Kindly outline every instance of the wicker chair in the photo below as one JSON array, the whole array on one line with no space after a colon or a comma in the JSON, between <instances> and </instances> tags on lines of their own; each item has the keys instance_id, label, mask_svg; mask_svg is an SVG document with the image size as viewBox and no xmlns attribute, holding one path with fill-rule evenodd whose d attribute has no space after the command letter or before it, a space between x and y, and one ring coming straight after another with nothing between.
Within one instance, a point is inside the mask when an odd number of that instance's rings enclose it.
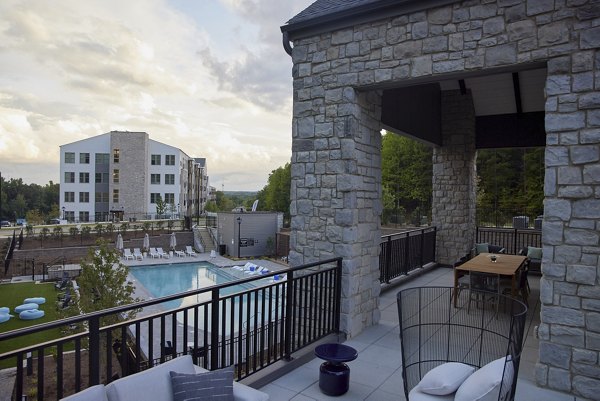
<instances>
[{"instance_id":1,"label":"wicker chair","mask_svg":"<svg viewBox=\"0 0 600 401\"><path fill-rule=\"evenodd\" d=\"M447 362L458 362L478 368L504 357L502 378L497 387L498 400L507 401L514 400L527 311L527 307L520 301L499 295L506 307L498 313L493 307L470 310L467 314L467 299L454 308L451 298L453 289L445 287L419 287L402 290L397 295L400 329L402 368L405 395L408 400L411 390L419 391L418 385L427 372Z\"/></svg>"}]
</instances>

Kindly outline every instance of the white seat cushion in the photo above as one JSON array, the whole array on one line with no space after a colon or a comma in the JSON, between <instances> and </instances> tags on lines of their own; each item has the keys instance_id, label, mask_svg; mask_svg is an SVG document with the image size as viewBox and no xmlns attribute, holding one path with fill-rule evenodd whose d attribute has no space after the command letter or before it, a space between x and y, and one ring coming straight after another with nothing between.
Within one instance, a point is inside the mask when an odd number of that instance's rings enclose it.
<instances>
[{"instance_id":1,"label":"white seat cushion","mask_svg":"<svg viewBox=\"0 0 600 401\"><path fill-rule=\"evenodd\" d=\"M61 399L61 401L108 401L106 390L104 385L100 384L88 388L70 396Z\"/></svg>"},{"instance_id":2,"label":"white seat cushion","mask_svg":"<svg viewBox=\"0 0 600 401\"><path fill-rule=\"evenodd\" d=\"M147 370L122 378L107 385L106 390L108 397L110 401L147 401L151 400L172 401L173 397L171 384L170 371L192 374L195 373L194 365L190 355L186 355L171 360Z\"/></svg>"},{"instance_id":3,"label":"white seat cushion","mask_svg":"<svg viewBox=\"0 0 600 401\"><path fill-rule=\"evenodd\" d=\"M419 390L418 386L414 387L409 393L409 400L412 401L454 401L454 394L444 395L433 395L425 393Z\"/></svg>"},{"instance_id":4,"label":"white seat cushion","mask_svg":"<svg viewBox=\"0 0 600 401\"><path fill-rule=\"evenodd\" d=\"M507 383L512 381L513 373L514 372L512 363L506 363L506 372L504 372L506 358L502 357L487 364L473 373L472 375L468 377L458 389L455 395L455 401L496 401L498 400L504 374Z\"/></svg>"},{"instance_id":5,"label":"white seat cushion","mask_svg":"<svg viewBox=\"0 0 600 401\"><path fill-rule=\"evenodd\" d=\"M440 365L434 368L425 374L418 385L420 391L432 395L447 395L455 392L466 379L475 371L475 367L466 364L455 362L449 362Z\"/></svg>"}]
</instances>

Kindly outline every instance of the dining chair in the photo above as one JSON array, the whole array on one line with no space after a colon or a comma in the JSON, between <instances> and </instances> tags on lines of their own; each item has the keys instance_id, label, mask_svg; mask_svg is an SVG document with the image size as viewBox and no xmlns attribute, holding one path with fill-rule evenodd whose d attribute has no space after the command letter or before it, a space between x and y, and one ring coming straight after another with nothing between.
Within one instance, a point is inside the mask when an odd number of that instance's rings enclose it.
<instances>
[{"instance_id":1,"label":"dining chair","mask_svg":"<svg viewBox=\"0 0 600 401\"><path fill-rule=\"evenodd\" d=\"M529 307L528 302L528 298L530 290L528 281L529 263L527 260L522 267L518 270L516 280L518 293L521 297L526 306ZM512 295L512 283L508 281L503 284L501 280L502 294L507 295Z\"/></svg>"},{"instance_id":2,"label":"dining chair","mask_svg":"<svg viewBox=\"0 0 600 401\"><path fill-rule=\"evenodd\" d=\"M456 274L458 274L456 294L457 300L460 295L461 291L469 288L469 273L465 271L461 271ZM453 268L455 269L463 264L469 260L469 254L466 254L458 260L453 264Z\"/></svg>"},{"instance_id":3,"label":"dining chair","mask_svg":"<svg viewBox=\"0 0 600 401\"><path fill-rule=\"evenodd\" d=\"M476 301L476 307L481 303L484 308L486 301L493 301L497 314L499 310L499 303L501 292L500 279L498 274L471 271L469 275L469 298L467 310L468 314L470 311L470 306L472 301Z\"/></svg>"}]
</instances>

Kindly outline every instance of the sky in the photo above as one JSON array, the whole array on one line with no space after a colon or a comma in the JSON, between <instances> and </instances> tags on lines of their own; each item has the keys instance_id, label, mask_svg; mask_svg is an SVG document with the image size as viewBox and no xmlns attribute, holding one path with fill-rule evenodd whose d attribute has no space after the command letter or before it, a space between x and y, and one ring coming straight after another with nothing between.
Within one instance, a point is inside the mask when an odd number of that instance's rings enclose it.
<instances>
[{"instance_id":1,"label":"sky","mask_svg":"<svg viewBox=\"0 0 600 401\"><path fill-rule=\"evenodd\" d=\"M22 178L24 183L45 185L50 181L59 182L59 146L115 130L144 131L154 140L180 148L190 157L206 157L211 186L228 191L255 191L264 188L271 171L289 162L291 157L292 61L282 48L281 25L312 3L312 0L3 0L0 4L0 173L4 179Z\"/></svg>"}]
</instances>

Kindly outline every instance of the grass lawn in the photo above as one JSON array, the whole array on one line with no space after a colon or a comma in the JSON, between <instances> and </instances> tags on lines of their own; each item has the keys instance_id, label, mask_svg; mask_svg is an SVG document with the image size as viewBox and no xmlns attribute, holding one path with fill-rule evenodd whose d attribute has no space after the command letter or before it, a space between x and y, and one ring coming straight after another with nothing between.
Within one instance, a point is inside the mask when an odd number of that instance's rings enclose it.
<instances>
[{"instance_id":1,"label":"grass lawn","mask_svg":"<svg viewBox=\"0 0 600 401\"><path fill-rule=\"evenodd\" d=\"M0 333L31 326L56 320L60 318L59 312L56 308L57 295L60 293L54 289L54 283L48 283L36 284L34 283L17 283L13 284L0 284L0 307L10 307L12 318L6 322L0 324ZM26 346L51 340L62 336L60 328L56 328L15 339L0 341L0 354L13 350L22 348ZM14 311L15 307L22 304L24 299L31 297L46 297L46 303L41 305L39 309L43 310L45 314L43 318L31 320L21 320ZM3 366L5 361L1 361L0 367L4 367Z\"/></svg>"}]
</instances>

